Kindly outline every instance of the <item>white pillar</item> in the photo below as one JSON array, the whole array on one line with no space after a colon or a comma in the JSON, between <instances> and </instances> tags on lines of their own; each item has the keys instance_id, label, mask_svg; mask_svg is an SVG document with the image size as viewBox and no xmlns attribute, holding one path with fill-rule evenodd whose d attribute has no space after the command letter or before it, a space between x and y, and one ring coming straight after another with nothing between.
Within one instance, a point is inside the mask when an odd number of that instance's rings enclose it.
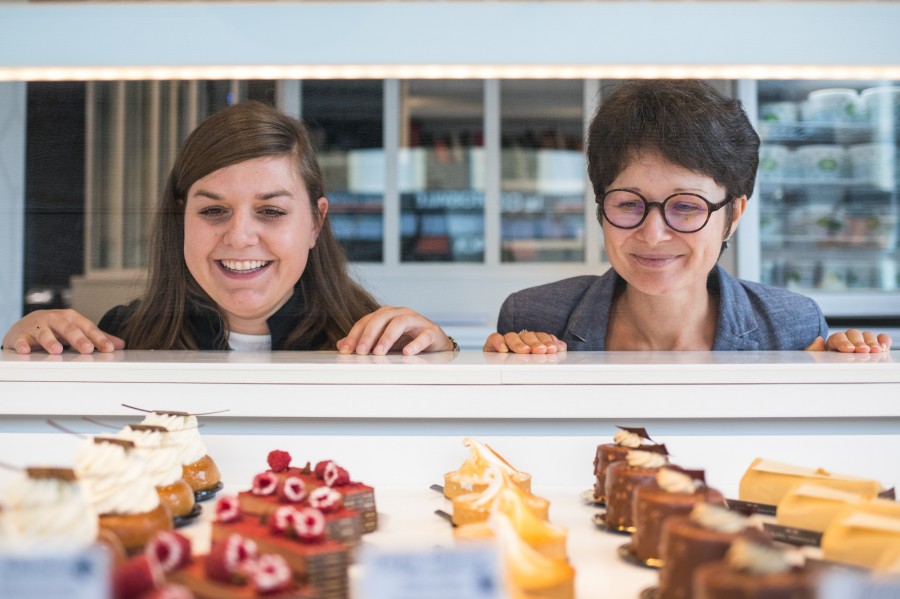
<instances>
[{"instance_id":1,"label":"white pillar","mask_svg":"<svg viewBox=\"0 0 900 599\"><path fill-rule=\"evenodd\" d=\"M24 237L24 209L26 108L26 82L2 82L0 86L0 259L3 263L0 273L0 338L7 331L11 324L21 317L23 293Z\"/></svg>"}]
</instances>

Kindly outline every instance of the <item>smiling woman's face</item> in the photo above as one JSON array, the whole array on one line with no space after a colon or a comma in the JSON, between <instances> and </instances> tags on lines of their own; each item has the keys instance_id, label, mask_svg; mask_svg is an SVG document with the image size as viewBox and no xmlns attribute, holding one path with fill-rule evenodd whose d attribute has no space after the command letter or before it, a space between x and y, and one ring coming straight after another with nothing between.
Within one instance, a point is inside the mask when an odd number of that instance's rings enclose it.
<instances>
[{"instance_id":1,"label":"smiling woman's face","mask_svg":"<svg viewBox=\"0 0 900 599\"><path fill-rule=\"evenodd\" d=\"M718 260L725 228L726 209L713 212L705 228L693 233L680 233L666 226L659 209L652 208L646 219L638 228L625 230L614 227L604 219L602 224L606 252L613 267L635 290L651 295L662 295L679 291L705 292L707 276ZM634 190L652 202L658 202L678 191L696 193L717 204L725 200L727 191L711 178L670 163L656 153L646 151L636 156L608 187ZM745 200L734 201L733 223L737 223L742 213Z\"/></svg>"},{"instance_id":2,"label":"smiling woman's face","mask_svg":"<svg viewBox=\"0 0 900 599\"><path fill-rule=\"evenodd\" d=\"M186 200L184 227L184 257L188 268L198 283L223 311L230 331L251 334L264 334L269 332L266 320L289 299L297 282L305 269L310 249L315 246L318 230L310 208L310 197L290 156L257 158L219 169L196 181L189 189ZM318 197L316 205L323 218L327 211L327 199Z\"/></svg>"}]
</instances>

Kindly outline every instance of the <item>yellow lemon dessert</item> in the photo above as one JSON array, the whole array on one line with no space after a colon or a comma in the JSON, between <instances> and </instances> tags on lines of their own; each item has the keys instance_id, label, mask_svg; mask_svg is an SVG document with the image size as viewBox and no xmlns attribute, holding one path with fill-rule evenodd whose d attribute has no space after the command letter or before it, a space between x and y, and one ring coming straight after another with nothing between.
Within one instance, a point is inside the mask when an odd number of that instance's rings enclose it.
<instances>
[{"instance_id":1,"label":"yellow lemon dessert","mask_svg":"<svg viewBox=\"0 0 900 599\"><path fill-rule=\"evenodd\" d=\"M493 506L503 489L508 489L519 496L527 507L539 518L544 520L548 520L549 501L524 491L514 484L504 470L488 469L489 484L484 490L457 496L452 501L453 510L452 517L453 523L458 526L487 520L491 513Z\"/></svg>"},{"instance_id":2,"label":"yellow lemon dessert","mask_svg":"<svg viewBox=\"0 0 900 599\"><path fill-rule=\"evenodd\" d=\"M535 515L521 494L509 489L501 489L493 506L493 513L488 521L469 524L455 528L454 535L459 540L482 540L494 537L494 530L490 520L501 514L509 520L518 536L526 543L545 557L557 559L567 559L566 545L567 533L565 528L553 525Z\"/></svg>"},{"instance_id":3,"label":"yellow lemon dessert","mask_svg":"<svg viewBox=\"0 0 900 599\"><path fill-rule=\"evenodd\" d=\"M465 462L455 471L449 472L444 475L444 494L447 498L451 499L464 494L483 491L489 484L487 472L490 468L502 471L507 475L511 482L527 493L531 493L531 475L517 470L488 445L479 442L470 438L465 438L463 444L471 449L470 453Z\"/></svg>"}]
</instances>

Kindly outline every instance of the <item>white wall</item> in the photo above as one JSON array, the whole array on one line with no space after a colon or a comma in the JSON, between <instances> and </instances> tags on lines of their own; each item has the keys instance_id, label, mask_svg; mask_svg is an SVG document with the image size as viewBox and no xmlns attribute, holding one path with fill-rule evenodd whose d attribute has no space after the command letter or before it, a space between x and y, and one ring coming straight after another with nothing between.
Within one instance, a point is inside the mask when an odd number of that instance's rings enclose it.
<instances>
[{"instance_id":1,"label":"white wall","mask_svg":"<svg viewBox=\"0 0 900 599\"><path fill-rule=\"evenodd\" d=\"M21 316L23 289L24 235L24 177L26 110L26 84L19 82L0 83L0 257L2 261L0 268L0 337L4 334L11 324Z\"/></svg>"}]
</instances>

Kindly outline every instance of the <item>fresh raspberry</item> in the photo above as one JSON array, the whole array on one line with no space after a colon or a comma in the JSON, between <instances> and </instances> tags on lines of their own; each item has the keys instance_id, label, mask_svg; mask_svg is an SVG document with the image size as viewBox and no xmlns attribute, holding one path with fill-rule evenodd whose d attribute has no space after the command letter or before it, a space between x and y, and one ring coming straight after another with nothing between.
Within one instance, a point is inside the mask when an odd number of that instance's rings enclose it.
<instances>
[{"instance_id":1,"label":"fresh raspberry","mask_svg":"<svg viewBox=\"0 0 900 599\"><path fill-rule=\"evenodd\" d=\"M253 586L258 594L263 594L272 593L284 590L290 586L292 577L292 573L286 561L282 556L275 554L264 554L257 559L253 570L249 577Z\"/></svg>"},{"instance_id":2,"label":"fresh raspberry","mask_svg":"<svg viewBox=\"0 0 900 599\"><path fill-rule=\"evenodd\" d=\"M113 575L113 598L118 599L133 599L158 588L165 582L162 568L154 556L149 556L144 553L130 558L115 568Z\"/></svg>"},{"instance_id":3,"label":"fresh raspberry","mask_svg":"<svg viewBox=\"0 0 900 599\"><path fill-rule=\"evenodd\" d=\"M276 490L276 494L280 502L285 503L297 503L306 498L307 494L306 484L301 478L293 476L287 476L280 480Z\"/></svg>"},{"instance_id":4,"label":"fresh raspberry","mask_svg":"<svg viewBox=\"0 0 900 599\"><path fill-rule=\"evenodd\" d=\"M239 498L235 496L223 496L216 501L215 508L215 521L225 523L237 521L241 518L241 510Z\"/></svg>"},{"instance_id":5,"label":"fresh raspberry","mask_svg":"<svg viewBox=\"0 0 900 599\"><path fill-rule=\"evenodd\" d=\"M231 534L223 541L213 543L210 552L205 559L205 571L208 578L222 582L237 584L242 584L247 579L242 571L242 565L249 560L255 560L257 553L257 549L255 541L245 538L238 534Z\"/></svg>"},{"instance_id":6,"label":"fresh raspberry","mask_svg":"<svg viewBox=\"0 0 900 599\"><path fill-rule=\"evenodd\" d=\"M141 595L140 599L195 599L194 595L187 587L177 584L169 583L147 594Z\"/></svg>"},{"instance_id":7,"label":"fresh raspberry","mask_svg":"<svg viewBox=\"0 0 900 599\"><path fill-rule=\"evenodd\" d=\"M320 510L325 513L329 513L337 511L342 508L343 501L343 497L341 493L329 487L320 487L315 489L310 493L309 500L309 505L313 508Z\"/></svg>"},{"instance_id":8,"label":"fresh raspberry","mask_svg":"<svg viewBox=\"0 0 900 599\"><path fill-rule=\"evenodd\" d=\"M295 532L300 539L307 541L318 541L325 537L325 519L323 513L317 509L311 508L302 508L297 511L294 523Z\"/></svg>"},{"instance_id":9,"label":"fresh raspberry","mask_svg":"<svg viewBox=\"0 0 900 599\"><path fill-rule=\"evenodd\" d=\"M288 452L280 450L273 450L268 454L267 461L270 467L273 472L281 472L285 471L290 467L291 457Z\"/></svg>"},{"instance_id":10,"label":"fresh raspberry","mask_svg":"<svg viewBox=\"0 0 900 599\"><path fill-rule=\"evenodd\" d=\"M317 463L314 469L314 473L317 478L323 479L325 470L328 465L332 463L332 460L324 460L326 461L321 461Z\"/></svg>"},{"instance_id":11,"label":"fresh raspberry","mask_svg":"<svg viewBox=\"0 0 900 599\"><path fill-rule=\"evenodd\" d=\"M149 556L153 556L158 562L165 573L170 573L189 562L191 557L191 543L188 538L176 532L170 531L160 531L145 547L145 553Z\"/></svg>"},{"instance_id":12,"label":"fresh raspberry","mask_svg":"<svg viewBox=\"0 0 900 599\"><path fill-rule=\"evenodd\" d=\"M297 515L297 510L291 505L280 506L269 517L269 527L272 532L278 534L288 534L293 531L295 522Z\"/></svg>"},{"instance_id":13,"label":"fresh raspberry","mask_svg":"<svg viewBox=\"0 0 900 599\"><path fill-rule=\"evenodd\" d=\"M252 485L252 493L256 495L265 496L271 495L275 493L278 483L278 477L273 473L268 471L259 474L254 477Z\"/></svg>"},{"instance_id":14,"label":"fresh raspberry","mask_svg":"<svg viewBox=\"0 0 900 599\"><path fill-rule=\"evenodd\" d=\"M329 487L342 486L350 483L350 479L348 471L342 468L333 462L329 462L326 466L323 473L323 480Z\"/></svg>"}]
</instances>

